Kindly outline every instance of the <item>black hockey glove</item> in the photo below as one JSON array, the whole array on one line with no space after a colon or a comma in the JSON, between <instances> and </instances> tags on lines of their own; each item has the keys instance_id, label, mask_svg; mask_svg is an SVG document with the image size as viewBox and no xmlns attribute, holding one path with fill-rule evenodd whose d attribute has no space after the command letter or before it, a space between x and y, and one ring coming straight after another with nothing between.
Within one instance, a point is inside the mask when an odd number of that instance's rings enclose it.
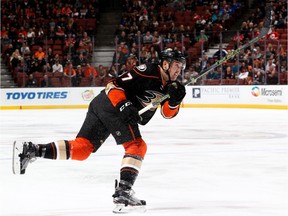
<instances>
[{"instance_id":1,"label":"black hockey glove","mask_svg":"<svg viewBox=\"0 0 288 216\"><path fill-rule=\"evenodd\" d=\"M169 83L168 89L168 93L170 97L169 100L169 104L171 107L175 107L181 103L186 94L186 90L184 86L180 83L177 81L175 81L170 84Z\"/></svg>"},{"instance_id":2,"label":"black hockey glove","mask_svg":"<svg viewBox=\"0 0 288 216\"><path fill-rule=\"evenodd\" d=\"M137 124L141 119L141 117L139 116L137 108L134 106L133 106L132 102L128 100L125 100L117 104L116 109L119 110L119 114L121 119L125 122L131 124Z\"/></svg>"}]
</instances>

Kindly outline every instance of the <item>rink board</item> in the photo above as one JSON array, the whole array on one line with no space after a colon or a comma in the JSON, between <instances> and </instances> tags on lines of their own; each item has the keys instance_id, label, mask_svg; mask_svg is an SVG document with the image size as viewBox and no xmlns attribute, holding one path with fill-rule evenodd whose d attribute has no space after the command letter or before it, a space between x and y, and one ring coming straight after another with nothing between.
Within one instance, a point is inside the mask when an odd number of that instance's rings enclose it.
<instances>
[{"instance_id":1,"label":"rink board","mask_svg":"<svg viewBox=\"0 0 288 216\"><path fill-rule=\"evenodd\" d=\"M183 101L182 107L187 108L252 108L275 109L287 109L288 105L288 90L287 85L245 86L232 86L222 85L220 86L187 86L186 88L187 94ZM104 87L83 87L79 88L29 88L1 89L0 110L25 109L55 109L59 108L64 109L83 108L87 108L90 102Z\"/></svg>"}]
</instances>

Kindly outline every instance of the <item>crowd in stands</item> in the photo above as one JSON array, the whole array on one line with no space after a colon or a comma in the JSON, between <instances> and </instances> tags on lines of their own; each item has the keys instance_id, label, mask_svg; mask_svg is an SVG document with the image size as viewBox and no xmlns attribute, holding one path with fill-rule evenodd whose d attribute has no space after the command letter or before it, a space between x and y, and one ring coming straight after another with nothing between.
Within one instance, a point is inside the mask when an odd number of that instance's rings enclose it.
<instances>
[{"instance_id":1,"label":"crowd in stands","mask_svg":"<svg viewBox=\"0 0 288 216\"><path fill-rule=\"evenodd\" d=\"M60 1L52 0L43 1L33 0L26 0L18 1L14 0L8 1L1 1L1 56L11 72L12 76L19 87L44 87L75 86L86 85L89 79L94 79L98 69L91 70L90 66L93 48L93 38L99 17L99 4L98 0L64 0Z\"/></svg>"},{"instance_id":2,"label":"crowd in stands","mask_svg":"<svg viewBox=\"0 0 288 216\"><path fill-rule=\"evenodd\" d=\"M140 1L126 0L123 9L124 12L119 27L115 33L118 40L118 48L114 55L113 65L120 68L119 74L126 70L125 60L129 57L134 56L138 64L148 62L157 62L161 50L169 47L174 49L178 49L185 53L187 57L187 67L180 79L183 83L189 81L192 76L196 76L202 71L206 69L218 60L247 42L258 35L263 25L263 20L265 16L265 1L258 2L255 11L239 27L239 32L234 37L227 47L223 47L223 55L214 55L208 58L205 54L210 44L220 43L220 34L224 35L235 21L244 13L244 2L235 0L231 1L209 1L209 3L204 1ZM241 53L210 72L200 84L287 84L287 4L285 0L273 2L273 12L272 31L263 39L246 49L241 51ZM240 74L249 72L247 78L242 80L237 79Z\"/></svg>"},{"instance_id":3,"label":"crowd in stands","mask_svg":"<svg viewBox=\"0 0 288 216\"><path fill-rule=\"evenodd\" d=\"M187 66L179 80L185 84L192 76L196 76L218 60L259 34L262 27L265 14L265 1L260 1L254 13L239 26L239 31L227 46L221 48L220 52L212 57L205 55L210 45L221 42L221 34L228 32L231 26L244 12L244 1L238 0L209 1L197 0L122 0L122 17L115 33L116 47L111 67L92 66L93 36L99 16L99 2L95 0L64 0L60 2L55 0L43 1L34 0L12 1L2 1L1 10L1 39L2 57L10 69L13 77L19 86L25 86L23 80L27 81L26 86L69 86L104 85L112 77L116 77L136 65L148 62L158 62L160 51L168 47L181 50L187 57ZM262 39L236 56L210 72L200 84L287 84L287 4L285 0L281 0L273 3L274 12L271 32L266 39ZM240 73L248 73L247 79L242 80L237 79ZM19 74L25 75L23 79Z\"/></svg>"}]
</instances>

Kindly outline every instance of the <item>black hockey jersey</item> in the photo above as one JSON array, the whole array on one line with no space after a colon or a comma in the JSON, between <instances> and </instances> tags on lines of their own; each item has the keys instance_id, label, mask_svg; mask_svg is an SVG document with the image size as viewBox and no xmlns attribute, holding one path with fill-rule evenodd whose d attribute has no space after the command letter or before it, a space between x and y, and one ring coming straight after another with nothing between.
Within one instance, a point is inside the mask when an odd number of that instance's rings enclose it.
<instances>
[{"instance_id":1,"label":"black hockey jersey","mask_svg":"<svg viewBox=\"0 0 288 216\"><path fill-rule=\"evenodd\" d=\"M115 86L122 88L125 92L126 98L132 102L135 107L139 110L145 107L149 104L158 99L164 96L167 92L166 88L163 85L160 71L157 64L147 63L148 64L143 64L136 67L132 70L128 71L117 78L114 81ZM155 107L141 115L142 119L140 124L144 125L152 118L156 111L157 107Z\"/></svg>"}]
</instances>

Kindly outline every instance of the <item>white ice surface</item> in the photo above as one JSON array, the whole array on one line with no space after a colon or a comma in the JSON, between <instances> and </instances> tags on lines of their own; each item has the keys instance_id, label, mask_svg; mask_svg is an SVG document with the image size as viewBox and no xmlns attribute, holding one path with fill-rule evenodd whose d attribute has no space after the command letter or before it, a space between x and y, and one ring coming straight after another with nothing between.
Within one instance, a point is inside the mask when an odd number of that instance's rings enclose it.
<instances>
[{"instance_id":1,"label":"white ice surface","mask_svg":"<svg viewBox=\"0 0 288 216\"><path fill-rule=\"evenodd\" d=\"M286 110L224 109L182 109L176 119L169 120L163 119L158 112L149 124L140 128L144 139L148 145L148 151L138 178L134 186L136 196L147 201L147 212L143 215L169 216L288 216L288 118ZM77 110L38 110L0 111L1 119L0 158L0 216L98 216L113 215L112 195L114 191L114 180L119 178L119 170L124 148L116 145L113 138L109 137L100 149L84 161L55 161L40 159L29 165L25 175L16 176L12 174L11 162L12 154L12 144L14 140L23 140L44 143L60 139L73 139L81 126L86 114L85 108Z\"/></svg>"}]
</instances>

